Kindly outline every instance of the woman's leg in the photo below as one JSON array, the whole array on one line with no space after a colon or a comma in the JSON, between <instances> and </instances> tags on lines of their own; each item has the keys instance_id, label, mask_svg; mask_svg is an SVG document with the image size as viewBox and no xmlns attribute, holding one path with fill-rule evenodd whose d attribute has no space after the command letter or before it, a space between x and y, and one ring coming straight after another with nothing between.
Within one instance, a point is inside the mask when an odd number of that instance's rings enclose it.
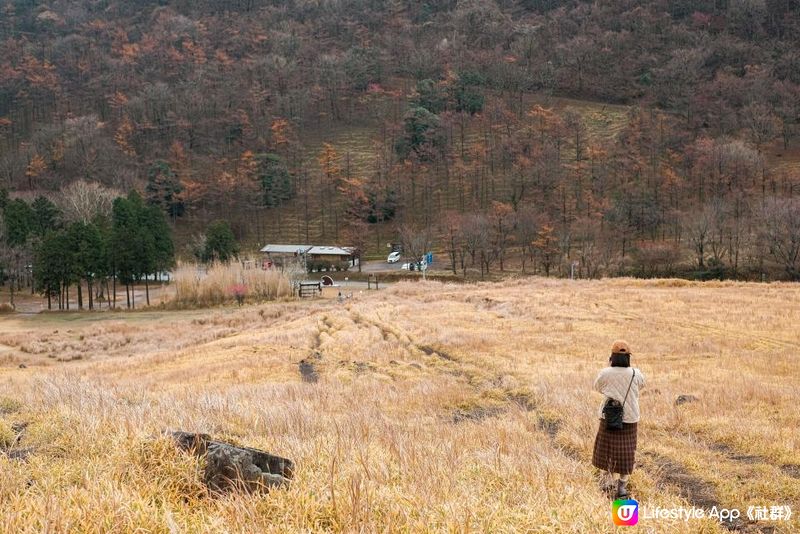
<instances>
[{"instance_id":1,"label":"woman's leg","mask_svg":"<svg viewBox=\"0 0 800 534\"><path fill-rule=\"evenodd\" d=\"M627 486L630 474L620 474L619 479L617 486L617 496L620 498L627 497L629 493L628 492Z\"/></svg>"}]
</instances>

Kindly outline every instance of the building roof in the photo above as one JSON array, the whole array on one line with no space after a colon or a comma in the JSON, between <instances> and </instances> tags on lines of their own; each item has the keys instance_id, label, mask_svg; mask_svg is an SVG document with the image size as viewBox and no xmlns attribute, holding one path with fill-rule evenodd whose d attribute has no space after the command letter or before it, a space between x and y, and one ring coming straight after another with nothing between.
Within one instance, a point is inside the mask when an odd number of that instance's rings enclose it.
<instances>
[{"instance_id":1,"label":"building roof","mask_svg":"<svg viewBox=\"0 0 800 534\"><path fill-rule=\"evenodd\" d=\"M305 253L313 247L311 245L297 244L269 244L260 250L264 253L275 253L292 254L294 253L301 254Z\"/></svg>"},{"instance_id":2,"label":"building roof","mask_svg":"<svg viewBox=\"0 0 800 534\"><path fill-rule=\"evenodd\" d=\"M261 253L294 254L329 255L342 256L347 256L352 255L353 247L323 246L316 246L300 244L269 244L261 249Z\"/></svg>"},{"instance_id":3,"label":"building roof","mask_svg":"<svg viewBox=\"0 0 800 534\"><path fill-rule=\"evenodd\" d=\"M315 246L306 252L309 254L314 255L328 255L345 256L349 256L353 253L346 248L333 246Z\"/></svg>"}]
</instances>

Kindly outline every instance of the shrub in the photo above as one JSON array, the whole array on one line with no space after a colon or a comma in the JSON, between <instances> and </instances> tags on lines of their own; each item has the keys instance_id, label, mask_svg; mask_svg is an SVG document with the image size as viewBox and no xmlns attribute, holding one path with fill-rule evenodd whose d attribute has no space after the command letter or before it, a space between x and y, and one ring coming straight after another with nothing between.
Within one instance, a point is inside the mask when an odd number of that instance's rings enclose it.
<instances>
[{"instance_id":1,"label":"shrub","mask_svg":"<svg viewBox=\"0 0 800 534\"><path fill-rule=\"evenodd\" d=\"M247 287L243 284L234 284L228 289L240 306L244 303L247 293Z\"/></svg>"},{"instance_id":2,"label":"shrub","mask_svg":"<svg viewBox=\"0 0 800 534\"><path fill-rule=\"evenodd\" d=\"M639 276L648 277L670 275L674 274L675 266L681 259L681 250L673 243L653 243L649 244L642 244L632 252L633 267Z\"/></svg>"}]
</instances>

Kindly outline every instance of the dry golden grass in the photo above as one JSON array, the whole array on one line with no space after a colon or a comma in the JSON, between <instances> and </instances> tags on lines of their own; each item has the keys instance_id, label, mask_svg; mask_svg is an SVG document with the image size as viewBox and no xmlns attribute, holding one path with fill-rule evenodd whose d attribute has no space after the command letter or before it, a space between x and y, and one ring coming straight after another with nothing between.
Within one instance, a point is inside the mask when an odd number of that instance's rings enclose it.
<instances>
[{"instance_id":1,"label":"dry golden grass","mask_svg":"<svg viewBox=\"0 0 800 534\"><path fill-rule=\"evenodd\" d=\"M800 369L800 286L619 280L575 282L536 279L464 286L433 283L404 283L346 301L287 302L199 311L2 318L0 385L0 446L32 449L27 462L0 457L0 532L420 532L613 532L609 500L599 491L589 463L600 398L590 389L614 338L627 338L649 383L641 399L639 466L631 479L635 498L651 507L713 503L745 510L748 505L789 504L800 516L800 391L797 386ZM155 435L166 428L200 431L292 458L299 466L291 487L262 496L209 497L202 486L198 463ZM649 532L724 532L716 520L639 522ZM302 383L297 362L312 361L320 380ZM763 522L746 528L778 527L777 533L800 528L795 519L791 524ZM699 402L675 407L678 394L697 395ZM29 424L18 441L14 436L21 423Z\"/></svg>"},{"instance_id":2,"label":"dry golden grass","mask_svg":"<svg viewBox=\"0 0 800 534\"><path fill-rule=\"evenodd\" d=\"M181 307L214 306L235 301L235 292L240 290L247 301L259 302L292 296L292 281L290 273L276 270L264 270L256 268L245 269L238 261L228 263L215 263L207 267L189 263L178 266L174 274L175 297L173 303Z\"/></svg>"}]
</instances>

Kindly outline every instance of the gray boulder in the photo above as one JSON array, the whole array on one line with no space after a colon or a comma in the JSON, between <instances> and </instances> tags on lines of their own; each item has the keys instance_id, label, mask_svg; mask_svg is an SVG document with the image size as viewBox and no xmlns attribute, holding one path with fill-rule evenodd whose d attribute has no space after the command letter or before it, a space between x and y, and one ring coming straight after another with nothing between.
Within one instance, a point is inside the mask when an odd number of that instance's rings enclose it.
<instances>
[{"instance_id":1,"label":"gray boulder","mask_svg":"<svg viewBox=\"0 0 800 534\"><path fill-rule=\"evenodd\" d=\"M675 401L675 405L678 406L685 404L692 403L699 401L699 398L693 395L686 395L682 394L677 397Z\"/></svg>"},{"instance_id":2,"label":"gray boulder","mask_svg":"<svg viewBox=\"0 0 800 534\"><path fill-rule=\"evenodd\" d=\"M222 492L234 489L240 489L248 492L267 491L271 488L287 486L293 475L294 465L292 461L254 448L242 447L211 439L207 434L172 431L167 433L176 443L179 448L201 457L206 456L206 464L204 479L206 485L212 492Z\"/></svg>"}]
</instances>

